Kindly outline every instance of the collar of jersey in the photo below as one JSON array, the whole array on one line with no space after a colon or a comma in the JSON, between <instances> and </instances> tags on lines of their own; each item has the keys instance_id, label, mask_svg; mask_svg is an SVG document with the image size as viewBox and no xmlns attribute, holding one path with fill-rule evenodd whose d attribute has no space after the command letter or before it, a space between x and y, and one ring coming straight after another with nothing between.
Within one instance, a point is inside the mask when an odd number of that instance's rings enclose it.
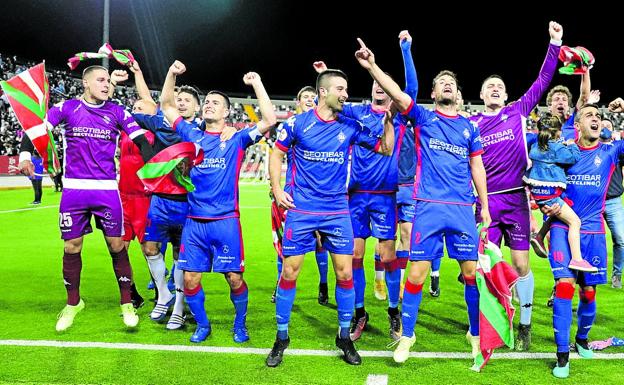
<instances>
[{"instance_id":1,"label":"collar of jersey","mask_svg":"<svg viewBox=\"0 0 624 385\"><path fill-rule=\"evenodd\" d=\"M324 119L318 114L317 109L316 107L314 110L314 113L317 119L325 123L330 123L336 121L336 119L334 119L326 120Z\"/></svg>"},{"instance_id":2,"label":"collar of jersey","mask_svg":"<svg viewBox=\"0 0 624 385\"><path fill-rule=\"evenodd\" d=\"M94 104L90 103L83 99L81 99L81 102L85 104L87 107L94 108L99 108L103 107L106 102L106 101L101 102L103 103L98 104Z\"/></svg>"}]
</instances>

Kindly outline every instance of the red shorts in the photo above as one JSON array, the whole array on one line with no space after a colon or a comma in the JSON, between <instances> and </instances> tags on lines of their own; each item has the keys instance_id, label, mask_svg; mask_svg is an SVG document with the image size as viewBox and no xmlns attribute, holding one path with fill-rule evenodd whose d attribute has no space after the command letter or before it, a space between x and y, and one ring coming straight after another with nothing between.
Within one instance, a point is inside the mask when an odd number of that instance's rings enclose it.
<instances>
[{"instance_id":1,"label":"red shorts","mask_svg":"<svg viewBox=\"0 0 624 385\"><path fill-rule=\"evenodd\" d=\"M144 240L145 230L147 223L147 216L150 205L150 196L140 195L132 195L120 194L122 203L123 215L124 233L122 237L124 241L131 241L136 237L141 244Z\"/></svg>"}]
</instances>

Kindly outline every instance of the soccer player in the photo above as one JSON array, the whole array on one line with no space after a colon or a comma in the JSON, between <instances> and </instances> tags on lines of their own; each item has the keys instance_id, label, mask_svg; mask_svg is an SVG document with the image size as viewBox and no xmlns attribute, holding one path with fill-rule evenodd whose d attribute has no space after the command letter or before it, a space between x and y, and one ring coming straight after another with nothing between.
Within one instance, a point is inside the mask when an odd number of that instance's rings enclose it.
<instances>
[{"instance_id":1,"label":"soccer player","mask_svg":"<svg viewBox=\"0 0 624 385\"><path fill-rule=\"evenodd\" d=\"M124 324L131 328L137 326L139 319L131 302L131 291L132 273L122 236L123 217L116 176L114 159L119 133L123 129L140 148L145 160L151 156L152 149L142 130L130 115L119 105L109 101L110 76L107 69L100 66L90 66L83 71L82 80L84 92L81 98L64 101L49 109L47 120L54 126L65 123L64 136L65 142L64 187L60 204L59 225L64 242L63 277L67 293L67 304L60 314L56 326L57 331L64 331L72 325L75 317L85 306L79 291L82 264L81 253L84 235L91 232L90 217L95 216L97 225L103 232L111 257L121 296L121 308ZM25 173L31 173L30 153L32 149L26 146L21 149L20 169Z\"/></svg>"},{"instance_id":2,"label":"soccer player","mask_svg":"<svg viewBox=\"0 0 624 385\"><path fill-rule=\"evenodd\" d=\"M546 91L555 73L562 40L563 28L558 23L551 21L548 28L550 42L544 62L536 80L519 100L507 105L507 90L504 82L499 75L491 75L483 81L480 96L485 106L485 111L469 118L481 133L484 153L482 157L487 177L488 198L492 220L488 230L488 239L499 247L503 239L511 251L512 264L520 277L515 285L520 307L520 317L518 338L515 346L517 350L525 351L529 349L531 338L531 320L534 285L534 277L529 265L530 229L530 209L522 177L528 167L525 136L525 121ZM479 210L479 203L477 203L476 221L480 223Z\"/></svg>"},{"instance_id":3,"label":"soccer player","mask_svg":"<svg viewBox=\"0 0 624 385\"><path fill-rule=\"evenodd\" d=\"M244 264L244 255L238 205L238 176L246 148L260 139L276 122L273 106L258 74L251 72L244 76L243 81L254 89L262 117L256 126L240 130L229 140L222 142L219 136L226 127L225 119L229 116L230 102L226 94L218 91L210 91L205 98L202 111L204 122L201 126L185 121L178 111L173 97L176 78L187 70L182 62L174 61L168 72L161 97L162 109L166 118L173 123L173 128L183 140L196 143L204 150L204 161L192 169L190 175L196 189L189 194L189 214L183 230L178 265L184 272L184 291L186 300L197 322L197 327L190 340L195 343L203 342L212 331L204 306L205 297L201 282L202 272L222 272L230 287L230 296L236 312L233 328L233 340L238 343L246 342L249 338L246 323L248 288L243 278Z\"/></svg>"},{"instance_id":4,"label":"soccer player","mask_svg":"<svg viewBox=\"0 0 624 385\"><path fill-rule=\"evenodd\" d=\"M367 48L362 40L358 39L360 46L355 55L359 63L390 96L399 110L410 118L415 126L415 137L417 156L415 191L414 196L416 200L415 213L411 236L410 269L405 288L402 306L402 317L403 331L393 355L395 362L404 363L409 356L409 350L415 341L414 329L422 296L422 288L432 261L443 256L443 236L446 242L449 257L458 260L465 284L464 295L467 304L473 356L479 353L479 293L476 286L476 269L478 238L472 206L475 200L472 186L473 182L480 200L482 224L486 230L491 221L489 212L484 168L481 156L483 152L478 128L474 127L467 119L457 114L456 105L457 81L453 72L441 71L434 79L431 95L435 104L435 111L430 111L415 103L412 97L402 91L398 85L380 69L371 50Z\"/></svg>"},{"instance_id":5,"label":"soccer player","mask_svg":"<svg viewBox=\"0 0 624 385\"><path fill-rule=\"evenodd\" d=\"M281 275L283 260L282 246L283 240L283 228L285 220L286 210L277 204L271 191L270 195L272 200L271 209L271 216L273 231L273 243L277 253L277 279L278 283ZM328 252L322 246L320 239L320 235L316 234L317 239L315 251L315 256L317 265L319 272L319 290L317 299L319 304L324 305L328 303L328 289L327 284L328 262ZM305 86L298 92L296 100L296 108L297 114L304 113L312 109L316 106L315 100L317 96L315 88L309 86ZM285 187L288 193L292 182L292 174L291 169L293 161L292 150L287 153L287 165ZM271 299L274 303L277 290L277 284ZM281 123L277 130L281 131Z\"/></svg>"},{"instance_id":6,"label":"soccer player","mask_svg":"<svg viewBox=\"0 0 624 385\"><path fill-rule=\"evenodd\" d=\"M288 209L283 247L284 263L277 294L276 305L277 333L276 340L266 360L267 367L275 367L281 363L284 351L290 343L288 326L296 291L296 281L300 271L305 253L313 250L316 242L315 231L320 234L323 245L331 254L337 282L335 292L339 323L336 346L343 351L346 362L353 365L361 365L361 359L349 336L350 321L355 302L352 274L353 234L346 195L347 165L349 147L354 144L366 146L390 156L394 143L394 131L388 114L381 139L357 121L339 115L347 98L347 77L342 71L329 69L318 74L316 87L320 100L316 109L290 118L283 126L271 158L269 167L273 193L278 204ZM292 195L284 191L280 185L282 159L291 148L294 158Z\"/></svg>"},{"instance_id":7,"label":"soccer player","mask_svg":"<svg viewBox=\"0 0 624 385\"><path fill-rule=\"evenodd\" d=\"M570 327L572 320L572 300L574 296L575 284L579 285L580 299L577 312L578 324L575 339L576 350L582 358L591 358L593 353L588 346L588 336L596 316L596 289L598 285L607 283L607 260L606 239L602 215L610 178L614 168L618 166L620 156L624 155L624 142L600 143L601 115L596 105L584 105L575 114L575 128L579 134L577 143L581 151L581 159L567 170L567 197L574 202L572 208L581 220L581 245L583 258L599 269L597 273L577 272L568 268L571 257L567 234L567 227L560 221L554 219L551 229L549 260L556 283L553 310L553 324L555 340L557 347L557 363L552 372L555 377L568 378L570 369L569 352ZM624 102L620 98L609 105L610 110L614 112L624 112ZM557 215L559 207L545 207L541 210L547 215Z\"/></svg>"}]
</instances>

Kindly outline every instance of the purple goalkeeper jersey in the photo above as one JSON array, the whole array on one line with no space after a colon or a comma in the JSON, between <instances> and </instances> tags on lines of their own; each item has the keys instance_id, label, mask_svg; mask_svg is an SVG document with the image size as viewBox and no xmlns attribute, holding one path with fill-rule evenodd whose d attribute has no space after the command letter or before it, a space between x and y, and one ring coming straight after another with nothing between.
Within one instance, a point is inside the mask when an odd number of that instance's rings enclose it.
<instances>
[{"instance_id":1,"label":"purple goalkeeper jersey","mask_svg":"<svg viewBox=\"0 0 624 385\"><path fill-rule=\"evenodd\" d=\"M295 206L291 211L296 211L310 213L348 213L348 206L346 186L347 176L347 161L350 147L354 144L365 146L371 149L377 149L381 143L380 138L358 122L340 115L337 120L323 120L314 109L292 117L283 124L275 146L286 153L292 147L293 163L290 169L292 174L291 191Z\"/></svg>"},{"instance_id":2,"label":"purple goalkeeper jersey","mask_svg":"<svg viewBox=\"0 0 624 385\"><path fill-rule=\"evenodd\" d=\"M116 189L116 168L114 159L121 130L125 131L128 135L132 139L145 132L122 106L113 102L107 101L97 105L91 104L79 99L71 99L53 106L48 112L48 121L54 126L65 123L63 131L64 143L64 185L69 188L86 189Z\"/></svg>"},{"instance_id":3,"label":"purple goalkeeper jersey","mask_svg":"<svg viewBox=\"0 0 624 385\"><path fill-rule=\"evenodd\" d=\"M581 233L604 233L605 231L602 213L604 209L606 196L612 174L619 163L619 159L624 153L624 141L616 141L611 143L601 143L589 148L579 146L581 157L579 161L567 170L567 182L566 195L573 203L572 208L581 220ZM559 221L554 221L553 226L568 228L567 226Z\"/></svg>"},{"instance_id":4,"label":"purple goalkeeper jersey","mask_svg":"<svg viewBox=\"0 0 624 385\"><path fill-rule=\"evenodd\" d=\"M489 113L483 112L469 118L472 123L480 130L484 152L482 156L487 178L487 188L489 194L515 190L523 187L522 178L527 168L527 146L525 138L526 118L537 105L550 83L555 73L560 46L551 43L548 48L547 54L538 77L525 94L517 101L503 108L497 113Z\"/></svg>"},{"instance_id":5,"label":"purple goalkeeper jersey","mask_svg":"<svg viewBox=\"0 0 624 385\"><path fill-rule=\"evenodd\" d=\"M395 136L394 150L391 156L382 155L360 146L353 146L351 172L349 182L349 192L392 193L398 191L398 163L403 135L405 131L406 119L403 115L397 115L393 121ZM383 135L385 111L374 110L373 105L356 105L348 103L343 106L342 114L359 121L376 135Z\"/></svg>"}]
</instances>

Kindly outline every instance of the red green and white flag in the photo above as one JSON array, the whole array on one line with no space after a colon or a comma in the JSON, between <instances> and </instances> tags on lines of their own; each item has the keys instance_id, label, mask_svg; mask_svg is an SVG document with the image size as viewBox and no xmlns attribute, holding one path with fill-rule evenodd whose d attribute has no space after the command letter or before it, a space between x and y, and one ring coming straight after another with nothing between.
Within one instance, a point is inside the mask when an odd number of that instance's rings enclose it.
<instances>
[{"instance_id":1,"label":"red green and white flag","mask_svg":"<svg viewBox=\"0 0 624 385\"><path fill-rule=\"evenodd\" d=\"M194 191L195 188L189 176L190 170L193 166L200 164L203 160L203 150L197 144L188 142L181 142L164 149L147 162L142 168L137 171L137 175L149 191L156 193L175 194L184 194Z\"/></svg>"},{"instance_id":2,"label":"red green and white flag","mask_svg":"<svg viewBox=\"0 0 624 385\"><path fill-rule=\"evenodd\" d=\"M518 275L511 265L503 260L501 251L496 245L484 239L479 248L479 257L477 268L476 281L480 296L479 303L480 316L479 321L480 345L481 352L474 360L472 370L479 371L487 364L495 349L505 346L514 348L513 318L515 310L512 304L512 288L518 279Z\"/></svg>"},{"instance_id":3,"label":"red green and white flag","mask_svg":"<svg viewBox=\"0 0 624 385\"><path fill-rule=\"evenodd\" d=\"M60 165L56 151L53 136L51 132L52 126L47 120L49 97L49 87L45 72L45 64L41 63L20 73L8 80L0 82L2 88L20 124L42 158L44 167L52 176L60 171Z\"/></svg>"},{"instance_id":4,"label":"red green and white flag","mask_svg":"<svg viewBox=\"0 0 624 385\"><path fill-rule=\"evenodd\" d=\"M571 75L584 74L595 65L595 59L592 53L587 49L581 46L574 47L562 46L559 55L559 60L563 62L563 67L559 68L559 74Z\"/></svg>"}]
</instances>

